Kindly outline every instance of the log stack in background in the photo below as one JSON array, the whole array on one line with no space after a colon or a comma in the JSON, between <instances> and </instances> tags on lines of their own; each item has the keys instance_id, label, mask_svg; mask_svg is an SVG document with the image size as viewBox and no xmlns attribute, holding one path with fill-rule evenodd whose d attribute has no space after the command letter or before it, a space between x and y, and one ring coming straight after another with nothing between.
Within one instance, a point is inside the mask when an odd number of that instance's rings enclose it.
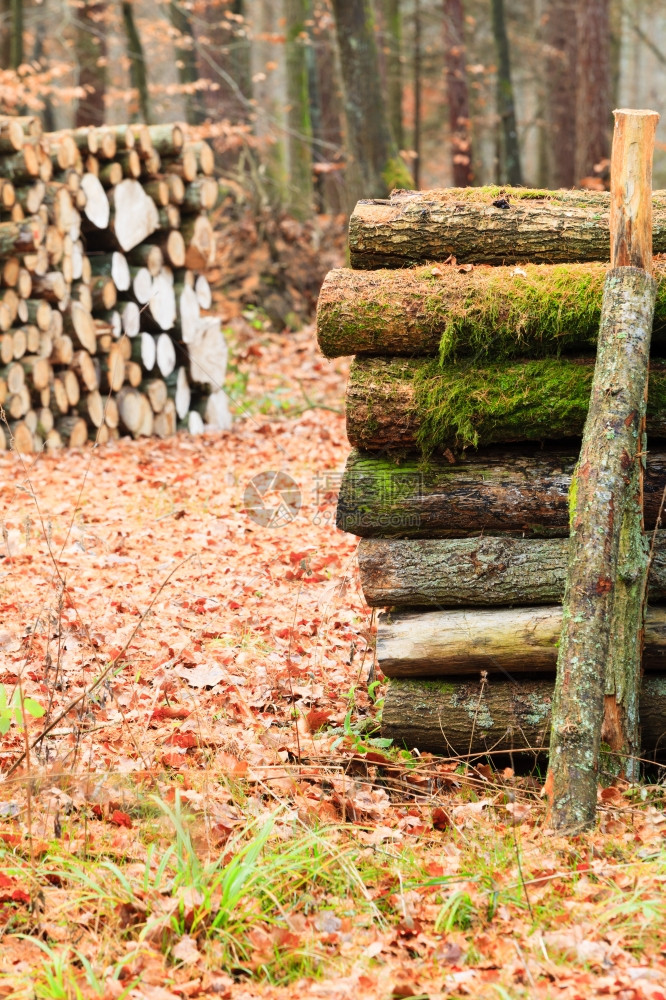
<instances>
[{"instance_id":1,"label":"log stack in background","mask_svg":"<svg viewBox=\"0 0 666 1000\"><path fill-rule=\"evenodd\" d=\"M360 578L369 606L388 609L379 615L376 659L390 681L383 711L382 732L401 746L452 755L547 749L567 555L568 492L587 410L604 280L609 254L609 194L498 189L396 192L388 201L359 202L350 222L350 268L331 271L325 280L318 304L317 329L321 350L329 357L355 353L347 393L347 432L352 446L338 500L338 527L359 536ZM657 531L650 579L641 714L644 751L650 754L666 747L666 532ZM655 319L648 408L648 445L644 501L646 531L654 529L666 485L666 260L655 260L655 274L660 283ZM654 193L654 252L666 255L666 192Z\"/></svg>"},{"instance_id":2,"label":"log stack in background","mask_svg":"<svg viewBox=\"0 0 666 1000\"><path fill-rule=\"evenodd\" d=\"M206 314L213 302L204 271L212 264L215 250L213 230L207 214L219 198L212 151L205 143L187 143L179 125L101 127L43 134L38 119L30 117L0 118L0 402L8 421L0 425L0 448L13 444L22 453L80 445L90 438L102 444L123 434L171 436L180 426L196 434L207 424L228 427L229 417L223 387L228 351L218 319Z\"/></svg>"}]
</instances>

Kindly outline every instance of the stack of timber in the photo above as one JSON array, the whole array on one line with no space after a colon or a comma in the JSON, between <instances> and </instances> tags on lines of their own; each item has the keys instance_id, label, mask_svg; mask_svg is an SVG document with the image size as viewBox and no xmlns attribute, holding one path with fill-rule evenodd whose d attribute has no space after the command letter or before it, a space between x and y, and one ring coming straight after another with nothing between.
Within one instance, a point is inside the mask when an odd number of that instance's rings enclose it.
<instances>
[{"instance_id":1,"label":"stack of timber","mask_svg":"<svg viewBox=\"0 0 666 1000\"><path fill-rule=\"evenodd\" d=\"M569 488L588 406L609 248L609 194L481 188L423 192L395 192L388 201L360 201L350 221L350 268L330 271L320 293L317 321L319 345L327 357L354 354L347 392L347 431L351 447L338 498L337 527L359 536L360 579L368 605L378 609L377 664L390 680L382 717L383 734L402 746L449 755L547 751L568 550ZM645 531L655 530L666 485L666 192L654 192L653 213L655 268L659 289L655 315L647 418L648 448L644 486ZM666 531L656 531L649 585L641 717L643 750L648 755L666 748Z\"/></svg>"},{"instance_id":2,"label":"stack of timber","mask_svg":"<svg viewBox=\"0 0 666 1000\"><path fill-rule=\"evenodd\" d=\"M180 427L197 434L205 425L228 426L229 415L223 391L227 351L219 320L206 314L213 302L205 273L214 258L214 237L208 214L219 198L212 151L205 143L188 143L179 125L132 125L82 129L44 134L38 119L30 117L0 117L0 402L6 419L0 422L0 449L12 445L24 453L84 444L89 438L101 444L122 434L170 436Z\"/></svg>"}]
</instances>

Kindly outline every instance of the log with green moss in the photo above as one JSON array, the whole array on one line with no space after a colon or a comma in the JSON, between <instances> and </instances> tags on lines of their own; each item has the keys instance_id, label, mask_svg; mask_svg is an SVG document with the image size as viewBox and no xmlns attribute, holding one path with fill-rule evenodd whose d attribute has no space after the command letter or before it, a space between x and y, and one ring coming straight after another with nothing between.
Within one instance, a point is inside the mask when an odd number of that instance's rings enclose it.
<instances>
[{"instance_id":1,"label":"log with green moss","mask_svg":"<svg viewBox=\"0 0 666 1000\"><path fill-rule=\"evenodd\" d=\"M505 607L388 612L380 613L377 636L377 663L387 677L435 677L477 674L483 670L490 674L555 674L562 621L562 605L549 605L541 607L509 608ZM646 669L666 669L666 607L656 606L647 609L643 663Z\"/></svg>"},{"instance_id":2,"label":"log with green moss","mask_svg":"<svg viewBox=\"0 0 666 1000\"><path fill-rule=\"evenodd\" d=\"M525 356L543 356L593 348L597 339L606 266L598 262L562 265L478 266L468 271L454 266L426 266L403 270L356 271L347 268L331 270L323 283L317 305L317 333L320 349L328 357L356 354L420 356L439 354L441 362L457 356L498 359ZM653 334L657 344L666 342L666 260L656 260L655 275L659 282Z\"/></svg>"},{"instance_id":3,"label":"log with green moss","mask_svg":"<svg viewBox=\"0 0 666 1000\"><path fill-rule=\"evenodd\" d=\"M522 679L518 683L502 678L481 682L469 680L437 681L418 679L392 680L388 687L382 714L382 736L394 740L394 746L451 756L506 751L537 750L547 754L549 740L554 678ZM666 675L647 675L643 678L640 705L643 753L663 752L666 745Z\"/></svg>"},{"instance_id":4,"label":"log with green moss","mask_svg":"<svg viewBox=\"0 0 666 1000\"><path fill-rule=\"evenodd\" d=\"M485 536L477 538L440 539L362 539L358 547L360 579L366 602L373 607L472 607L514 605L543 605L562 601L567 566L568 540L564 538L531 539L502 536ZM666 601L666 531L657 531L649 584L649 596L652 601Z\"/></svg>"},{"instance_id":5,"label":"log with green moss","mask_svg":"<svg viewBox=\"0 0 666 1000\"><path fill-rule=\"evenodd\" d=\"M407 456L398 464L389 457L355 451L349 455L340 486L337 511L337 527L362 537L449 538L487 534L517 534L535 537L569 535L568 496L572 473L578 456L576 447L540 447L528 444L515 448L493 448L478 452L471 451L451 463L444 457L433 457L426 463L416 455ZM650 451L648 455L644 486L644 511L647 530L651 530L655 523L666 482L666 451Z\"/></svg>"},{"instance_id":6,"label":"log with green moss","mask_svg":"<svg viewBox=\"0 0 666 1000\"><path fill-rule=\"evenodd\" d=\"M506 264L519 262L556 263L609 260L609 230L610 195L605 192L531 190L520 188L481 187L424 191L395 191L389 199L359 201L351 217L349 231L350 263L356 269L400 267L431 261L443 262L451 254L460 262ZM653 192L653 253L666 253L666 191Z\"/></svg>"},{"instance_id":7,"label":"log with green moss","mask_svg":"<svg viewBox=\"0 0 666 1000\"><path fill-rule=\"evenodd\" d=\"M347 433L352 446L372 450L403 450L419 447L425 456L447 449L458 449L501 443L556 440L581 436L587 413L594 369L594 357L568 358L563 357L510 362L489 362L481 366L472 361L449 362L442 367L436 359L405 359L357 358L351 367L346 400ZM666 437L666 364L653 362L650 373L647 430L652 437Z\"/></svg>"}]
</instances>

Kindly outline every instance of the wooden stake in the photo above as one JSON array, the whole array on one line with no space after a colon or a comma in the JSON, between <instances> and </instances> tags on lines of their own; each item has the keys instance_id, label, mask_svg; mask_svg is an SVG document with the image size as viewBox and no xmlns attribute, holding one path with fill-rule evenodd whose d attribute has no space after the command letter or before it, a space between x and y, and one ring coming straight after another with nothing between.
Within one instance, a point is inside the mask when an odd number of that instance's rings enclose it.
<instances>
[{"instance_id":1,"label":"wooden stake","mask_svg":"<svg viewBox=\"0 0 666 1000\"><path fill-rule=\"evenodd\" d=\"M552 724L549 769L546 786L554 829L571 832L594 825L607 668L612 672L616 711L613 748L628 756L627 772L633 777L638 751L638 699L643 620L642 605L648 562L642 531L641 466L650 340L657 284L644 267L651 267L651 171L657 113L621 111L616 114L611 176L613 209L611 227L612 267L605 282L596 366L581 451L570 492L571 534Z\"/></svg>"}]
</instances>

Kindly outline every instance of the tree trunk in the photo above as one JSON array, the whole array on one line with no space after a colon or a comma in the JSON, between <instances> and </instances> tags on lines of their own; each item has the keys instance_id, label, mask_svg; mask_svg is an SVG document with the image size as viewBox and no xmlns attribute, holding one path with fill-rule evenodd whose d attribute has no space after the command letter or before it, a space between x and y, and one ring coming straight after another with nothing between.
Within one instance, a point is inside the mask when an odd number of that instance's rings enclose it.
<instances>
[{"instance_id":1,"label":"tree trunk","mask_svg":"<svg viewBox=\"0 0 666 1000\"><path fill-rule=\"evenodd\" d=\"M544 45L545 107L545 124L548 140L548 170L549 186L567 188L573 187L575 182L576 128L576 75L577 53L576 11L581 5L573 0L546 0L542 16Z\"/></svg>"},{"instance_id":2,"label":"tree trunk","mask_svg":"<svg viewBox=\"0 0 666 1000\"><path fill-rule=\"evenodd\" d=\"M146 66L141 39L134 20L133 0L123 0L122 7L123 20L127 41L127 52L130 63L130 75L132 86L137 91L138 113L132 116L132 120L138 120L147 123L151 121L150 105Z\"/></svg>"},{"instance_id":3,"label":"tree trunk","mask_svg":"<svg viewBox=\"0 0 666 1000\"><path fill-rule=\"evenodd\" d=\"M377 662L386 677L435 677L464 676L484 671L491 675L499 673L510 674L555 673L558 657L558 645L563 623L562 606L520 608L475 608L418 612L382 612L378 620L377 643ZM663 670L666 666L666 607L655 607L647 610L643 661L646 668ZM602 668L600 686L602 700L604 689L604 672Z\"/></svg>"},{"instance_id":4,"label":"tree trunk","mask_svg":"<svg viewBox=\"0 0 666 1000\"><path fill-rule=\"evenodd\" d=\"M346 397L346 420L348 439L354 447L372 450L404 450L419 447L425 456L452 449L525 441L553 441L582 435L588 408L594 373L592 357L567 357L477 364L473 361L450 361L441 366L436 359L378 358L357 358L351 366ZM647 415L649 433L666 438L666 364L653 365Z\"/></svg>"},{"instance_id":5,"label":"tree trunk","mask_svg":"<svg viewBox=\"0 0 666 1000\"><path fill-rule=\"evenodd\" d=\"M320 349L328 357L358 354L418 356L439 354L441 360L472 354L477 360L548 355L596 347L606 267L601 262L569 265L477 266L468 272L452 267L433 268L429 266L397 270L357 271L345 268L331 270L324 281L317 304L317 333ZM659 286L655 315L655 343L666 344L666 262L658 262L654 270Z\"/></svg>"},{"instance_id":6,"label":"tree trunk","mask_svg":"<svg viewBox=\"0 0 666 1000\"><path fill-rule=\"evenodd\" d=\"M76 49L79 65L79 87L85 88L86 96L79 99L75 119L75 127L104 125L106 116L105 106L106 76L106 41L104 17L105 5L97 0L86 0L78 13L77 38Z\"/></svg>"},{"instance_id":7,"label":"tree trunk","mask_svg":"<svg viewBox=\"0 0 666 1000\"><path fill-rule=\"evenodd\" d=\"M402 149L404 145L402 111L402 23L401 4L400 0L381 0L382 22L382 33L385 58L386 74L387 107L389 123L393 137L398 150Z\"/></svg>"},{"instance_id":8,"label":"tree trunk","mask_svg":"<svg viewBox=\"0 0 666 1000\"><path fill-rule=\"evenodd\" d=\"M592 175L595 165L609 156L611 92L610 81L610 43L609 0L588 0L577 4L576 110L575 181L580 184L583 179Z\"/></svg>"},{"instance_id":9,"label":"tree trunk","mask_svg":"<svg viewBox=\"0 0 666 1000\"><path fill-rule=\"evenodd\" d=\"M506 27L504 7L504 0L491 0L493 32L498 59L497 82L497 105L502 131L502 143L504 167L503 171L509 184L514 185L522 185L522 179L513 87L511 78L509 42Z\"/></svg>"},{"instance_id":10,"label":"tree trunk","mask_svg":"<svg viewBox=\"0 0 666 1000\"><path fill-rule=\"evenodd\" d=\"M535 539L484 536L464 539L362 539L358 548L360 580L366 602L373 607L496 607L504 605L543 605L561 602L564 592L569 542L563 538ZM666 600L666 530L657 533L649 583L650 600L654 602Z\"/></svg>"},{"instance_id":11,"label":"tree trunk","mask_svg":"<svg viewBox=\"0 0 666 1000\"><path fill-rule=\"evenodd\" d=\"M394 740L394 746L452 756L529 750L539 753L547 753L554 682L549 678L533 680L521 678L519 685L503 678L481 683L470 681L446 681L407 679L390 681L382 711L382 736ZM640 701L640 712L642 723L642 748L644 753L663 752L666 729L666 676L648 676L643 679Z\"/></svg>"},{"instance_id":12,"label":"tree trunk","mask_svg":"<svg viewBox=\"0 0 666 1000\"><path fill-rule=\"evenodd\" d=\"M177 34L175 41L175 46L179 64L178 68L180 82L185 91L185 106L187 124L199 124L206 119L201 106L201 100L193 86L199 78L197 63L194 32L187 8L181 1L175 2L171 0L169 7L169 14L171 23Z\"/></svg>"},{"instance_id":13,"label":"tree trunk","mask_svg":"<svg viewBox=\"0 0 666 1000\"><path fill-rule=\"evenodd\" d=\"M286 27L286 54L288 111L287 115L288 133L289 179L287 210L298 219L305 220L313 213L312 157L312 128L310 114L306 52L308 44L307 23L309 0L284 0Z\"/></svg>"},{"instance_id":14,"label":"tree trunk","mask_svg":"<svg viewBox=\"0 0 666 1000\"><path fill-rule=\"evenodd\" d=\"M421 15L420 0L414 0L413 63L414 120L413 129L413 169L414 189L419 190L421 185L420 181L421 175L421 114L422 92L421 45Z\"/></svg>"},{"instance_id":15,"label":"tree trunk","mask_svg":"<svg viewBox=\"0 0 666 1000\"><path fill-rule=\"evenodd\" d=\"M349 238L351 267L361 269L399 267L432 261L444 261L452 254L459 262L470 261L475 264L556 263L609 260L609 229L610 195L605 192L508 190L491 187L419 192L395 192L388 202L367 200L358 203L350 219ZM653 253L666 253L666 191L653 192ZM498 199L508 202L509 208L493 205Z\"/></svg>"},{"instance_id":16,"label":"tree trunk","mask_svg":"<svg viewBox=\"0 0 666 1000\"><path fill-rule=\"evenodd\" d=\"M9 50L10 60L10 68L16 70L24 63L23 27L23 6L24 0L10 0L11 6L11 33Z\"/></svg>"},{"instance_id":17,"label":"tree trunk","mask_svg":"<svg viewBox=\"0 0 666 1000\"><path fill-rule=\"evenodd\" d=\"M410 179L391 135L379 78L378 62L369 0L332 0L343 78L348 147L359 177L360 191L367 197L384 197L394 187L409 187Z\"/></svg>"},{"instance_id":18,"label":"tree trunk","mask_svg":"<svg viewBox=\"0 0 666 1000\"><path fill-rule=\"evenodd\" d=\"M453 184L457 187L467 187L473 183L474 175L472 165L471 127L466 70L466 54L464 36L464 17L462 0L444 0L444 57L446 76L452 151Z\"/></svg>"},{"instance_id":19,"label":"tree trunk","mask_svg":"<svg viewBox=\"0 0 666 1000\"><path fill-rule=\"evenodd\" d=\"M464 458L451 464L446 458L433 458L423 465L417 457L404 458L399 465L384 457L354 451L349 456L340 486L337 511L337 526L342 530L367 538L382 536L422 538L451 538L488 534L517 534L535 537L568 535L569 519L568 494L576 458L574 450L521 445L520 449L490 449L485 452L465 454ZM649 453L644 486L644 504L646 531L654 527L666 481L666 452Z\"/></svg>"},{"instance_id":20,"label":"tree trunk","mask_svg":"<svg viewBox=\"0 0 666 1000\"><path fill-rule=\"evenodd\" d=\"M581 452L571 488L571 535L552 729L548 797L556 830L590 828L595 820L598 760L602 724L619 768L630 781L638 778L639 733L638 704L648 552L642 532L642 495L649 351L657 284L650 274L652 258L652 162L657 113L617 111L611 175L611 269L606 280L594 379ZM622 264L639 264L646 270Z\"/></svg>"}]
</instances>

